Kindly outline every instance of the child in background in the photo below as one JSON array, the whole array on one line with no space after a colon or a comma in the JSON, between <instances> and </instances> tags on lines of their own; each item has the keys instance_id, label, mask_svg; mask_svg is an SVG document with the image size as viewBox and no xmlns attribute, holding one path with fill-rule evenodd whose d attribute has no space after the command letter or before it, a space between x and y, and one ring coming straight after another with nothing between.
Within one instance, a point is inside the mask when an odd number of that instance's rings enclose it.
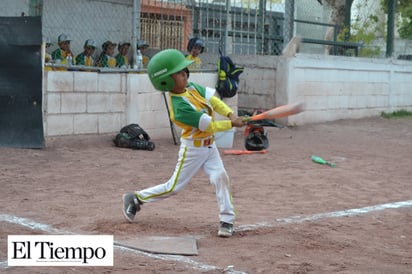
<instances>
[{"instance_id":1,"label":"child in background","mask_svg":"<svg viewBox=\"0 0 412 274\"><path fill-rule=\"evenodd\" d=\"M143 64L143 68L147 68L147 66L149 62L150 58L145 54L146 49L150 46L149 45L146 40L138 40L137 43L137 50L141 50L140 51L143 57L142 64Z\"/></svg>"},{"instance_id":2,"label":"child in background","mask_svg":"<svg viewBox=\"0 0 412 274\"><path fill-rule=\"evenodd\" d=\"M75 64L75 60L73 60L74 56L75 56L72 52L70 48L70 44L71 40L66 34L60 34L58 37L58 42L59 48L53 51L51 55L53 60L56 64L70 65ZM68 70L65 68L56 68L56 70Z\"/></svg>"},{"instance_id":3,"label":"child in background","mask_svg":"<svg viewBox=\"0 0 412 274\"><path fill-rule=\"evenodd\" d=\"M100 67L107 67L112 68L116 67L116 60L113 56L114 54L115 48L117 44L110 41L107 41L102 44L102 46L103 52L102 52L98 61L97 62L97 66Z\"/></svg>"},{"instance_id":4,"label":"child in background","mask_svg":"<svg viewBox=\"0 0 412 274\"><path fill-rule=\"evenodd\" d=\"M122 68L128 68L129 66L128 54L129 48L131 44L128 42L120 42L118 46L118 53L115 58L117 67Z\"/></svg>"},{"instance_id":5,"label":"child in background","mask_svg":"<svg viewBox=\"0 0 412 274\"><path fill-rule=\"evenodd\" d=\"M84 51L78 55L76 57L76 65L93 66L95 65L95 62L93 56L94 53L96 48L96 43L94 40L90 39L89 39L85 41L84 46Z\"/></svg>"},{"instance_id":6,"label":"child in background","mask_svg":"<svg viewBox=\"0 0 412 274\"><path fill-rule=\"evenodd\" d=\"M205 45L203 40L199 38L195 37L190 39L188 43L187 50L189 53L186 57L187 60L195 61L187 68L190 70L200 70L201 68L202 62L199 56L204 50Z\"/></svg>"}]
</instances>

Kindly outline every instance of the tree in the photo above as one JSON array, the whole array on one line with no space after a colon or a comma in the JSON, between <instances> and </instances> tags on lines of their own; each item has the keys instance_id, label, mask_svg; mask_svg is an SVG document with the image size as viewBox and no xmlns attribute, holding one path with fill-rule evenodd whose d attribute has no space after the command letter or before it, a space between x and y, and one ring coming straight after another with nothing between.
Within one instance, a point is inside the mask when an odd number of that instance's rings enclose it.
<instances>
[{"instance_id":1,"label":"tree","mask_svg":"<svg viewBox=\"0 0 412 274\"><path fill-rule=\"evenodd\" d=\"M345 41L362 43L363 47L359 51L359 56L364 57L372 57L379 56L381 52L381 47L372 44L377 40L380 33L384 33L384 23L379 21L379 17L371 13L367 18L356 17L351 24L350 29L350 36L349 33L349 28L345 28L339 33L338 38L339 41Z\"/></svg>"},{"instance_id":2,"label":"tree","mask_svg":"<svg viewBox=\"0 0 412 274\"><path fill-rule=\"evenodd\" d=\"M396 1L396 10L399 17L397 25L399 34L401 38L406 39L412 39L412 0L394 0L392 1ZM381 0L381 5L386 14L388 11L388 4L389 0Z\"/></svg>"},{"instance_id":3,"label":"tree","mask_svg":"<svg viewBox=\"0 0 412 274\"><path fill-rule=\"evenodd\" d=\"M346 16L348 15L346 11L350 11L351 6L353 2L353 0L317 0L318 2L322 4L326 4L331 10L330 20L329 23L334 24L341 26L344 26Z\"/></svg>"},{"instance_id":4,"label":"tree","mask_svg":"<svg viewBox=\"0 0 412 274\"><path fill-rule=\"evenodd\" d=\"M321 5L326 4L331 10L330 18L328 23L336 25L343 28L344 27L348 29L351 27L349 26L345 26L347 18L349 18L350 14L350 10L353 0L317 0ZM325 35L324 39L332 41L334 39L333 35L334 35L334 27L328 27ZM325 46L325 53L330 55L331 46ZM349 11L349 14L346 12Z\"/></svg>"}]
</instances>

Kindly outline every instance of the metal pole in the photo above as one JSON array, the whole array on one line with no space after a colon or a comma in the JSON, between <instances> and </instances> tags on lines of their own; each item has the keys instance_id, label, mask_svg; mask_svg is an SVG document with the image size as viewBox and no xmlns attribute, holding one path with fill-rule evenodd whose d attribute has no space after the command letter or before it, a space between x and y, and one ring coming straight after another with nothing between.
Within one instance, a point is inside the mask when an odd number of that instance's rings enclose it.
<instances>
[{"instance_id":1,"label":"metal pole","mask_svg":"<svg viewBox=\"0 0 412 274\"><path fill-rule=\"evenodd\" d=\"M284 30L283 39L284 39L283 43L283 47L285 47L294 35L294 7L295 9L294 0L286 0L285 3L285 9L284 26L283 24Z\"/></svg>"},{"instance_id":2,"label":"metal pole","mask_svg":"<svg viewBox=\"0 0 412 274\"><path fill-rule=\"evenodd\" d=\"M140 0L133 0L133 13L132 32L132 44L131 42L132 48L133 59L132 63L134 66L138 63L136 62L137 58L137 40L140 39Z\"/></svg>"},{"instance_id":3,"label":"metal pole","mask_svg":"<svg viewBox=\"0 0 412 274\"><path fill-rule=\"evenodd\" d=\"M258 13L259 17L258 20L258 31L260 39L257 40L257 49L258 53L263 54L265 54L264 49L265 37L266 33L265 33L264 29L266 6L266 1L264 0L259 0L259 6Z\"/></svg>"},{"instance_id":4,"label":"metal pole","mask_svg":"<svg viewBox=\"0 0 412 274\"><path fill-rule=\"evenodd\" d=\"M353 1L354 0L346 0L345 3L345 11L344 26L346 29L346 31L344 35L344 41L348 41L350 37L351 25L351 8ZM333 40L336 41L336 40L337 39Z\"/></svg>"},{"instance_id":5,"label":"metal pole","mask_svg":"<svg viewBox=\"0 0 412 274\"><path fill-rule=\"evenodd\" d=\"M226 23L224 35L224 41L222 50L222 54L225 55L230 54L232 50L231 51L231 47L229 51L229 44L231 45L230 41L229 40L229 28L231 28L231 24L230 9L230 0L226 0Z\"/></svg>"},{"instance_id":6,"label":"metal pole","mask_svg":"<svg viewBox=\"0 0 412 274\"><path fill-rule=\"evenodd\" d=\"M386 57L392 57L394 48L394 25L395 11L396 1L394 0L388 0L388 13L387 28L387 32L386 51Z\"/></svg>"}]
</instances>

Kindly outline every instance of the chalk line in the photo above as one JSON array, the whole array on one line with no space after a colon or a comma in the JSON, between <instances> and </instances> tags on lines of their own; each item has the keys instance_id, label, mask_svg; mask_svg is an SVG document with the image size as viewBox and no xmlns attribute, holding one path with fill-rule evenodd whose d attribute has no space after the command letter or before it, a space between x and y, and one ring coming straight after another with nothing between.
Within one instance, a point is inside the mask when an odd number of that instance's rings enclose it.
<instances>
[{"instance_id":1,"label":"chalk line","mask_svg":"<svg viewBox=\"0 0 412 274\"><path fill-rule=\"evenodd\" d=\"M346 217L365 214L376 211L381 211L387 209L393 209L412 206L412 199L407 201L403 201L391 203L388 203L377 205L360 208L338 211L322 213L305 216L294 216L286 218L278 218L271 222L264 222L253 224L243 225L236 227L235 231L244 231L253 230L259 228L272 227L276 226L280 224L298 224L303 222L307 222L330 218Z\"/></svg>"},{"instance_id":2,"label":"chalk line","mask_svg":"<svg viewBox=\"0 0 412 274\"><path fill-rule=\"evenodd\" d=\"M188 264L194 269L205 271L216 270L221 270L221 268L211 265L201 263L187 257L179 255L175 255L157 254L141 251L126 247L118 242L114 242L114 246L119 249L127 250L127 251L136 253L152 258L159 259L167 261L173 261ZM35 230L41 231L52 234L76 234L71 232L60 230L50 225L39 223L33 220L26 218L19 217L7 214L0 214L0 221L15 224ZM247 274L244 272L238 271L231 269L225 272L231 274ZM0 261L0 269L3 268L4 269L9 267L7 261Z\"/></svg>"},{"instance_id":3,"label":"chalk line","mask_svg":"<svg viewBox=\"0 0 412 274\"><path fill-rule=\"evenodd\" d=\"M408 200L406 201L394 202L360 208L329 212L316 214L305 216L294 216L286 218L279 218L269 222L262 222L254 224L242 225L235 228L235 231L245 231L268 227L273 227L285 224L296 224L320 220L330 218L346 217L351 216L366 214L371 212L380 211L387 209L394 209L412 206L412 200ZM220 270L222 269L211 265L203 264L185 256L177 255L154 254L125 247L118 242L114 242L114 246L117 248L140 254L152 258L170 261L174 261L191 265L193 269L208 271L211 270ZM27 218L23 218L6 214L0 214L0 221L8 222L14 224L20 225L34 230L38 230L49 233L58 234L75 234L70 232L57 229L49 225L39 223ZM230 268L223 272L231 274L246 274L245 272L237 271L230 267ZM0 268L8 268L7 261L0 261Z\"/></svg>"}]
</instances>

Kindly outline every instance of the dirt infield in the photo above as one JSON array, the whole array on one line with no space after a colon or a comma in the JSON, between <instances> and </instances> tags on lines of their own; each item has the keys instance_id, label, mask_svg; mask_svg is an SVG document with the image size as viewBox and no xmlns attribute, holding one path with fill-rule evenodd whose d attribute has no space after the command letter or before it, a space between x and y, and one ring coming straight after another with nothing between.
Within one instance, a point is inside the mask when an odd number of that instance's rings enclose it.
<instances>
[{"instance_id":1,"label":"dirt infield","mask_svg":"<svg viewBox=\"0 0 412 274\"><path fill-rule=\"evenodd\" d=\"M93 135L47 138L45 149L39 150L0 148L1 215L0 272L11 273L274 273L412 273L412 119L386 119L378 118L350 120L288 128L267 128L270 145L267 154L253 155L222 156L232 182L233 199L237 210L236 231L232 238L223 239L216 236L218 221L214 189L200 172L181 193L159 203L145 204L136 217L138 222L131 224L126 222L121 212L121 197L123 193L166 181L172 173L177 156L178 147L173 144L172 138L153 140L157 145L154 151L135 151L113 147L111 135L97 136ZM176 256L152 254L114 247L114 267L7 267L7 234L47 234L51 233L113 234L116 242L142 236L192 236L198 239L199 256ZM334 168L313 163L310 158L313 153L337 164ZM242 132L235 133L234 148L244 149Z\"/></svg>"}]
</instances>

